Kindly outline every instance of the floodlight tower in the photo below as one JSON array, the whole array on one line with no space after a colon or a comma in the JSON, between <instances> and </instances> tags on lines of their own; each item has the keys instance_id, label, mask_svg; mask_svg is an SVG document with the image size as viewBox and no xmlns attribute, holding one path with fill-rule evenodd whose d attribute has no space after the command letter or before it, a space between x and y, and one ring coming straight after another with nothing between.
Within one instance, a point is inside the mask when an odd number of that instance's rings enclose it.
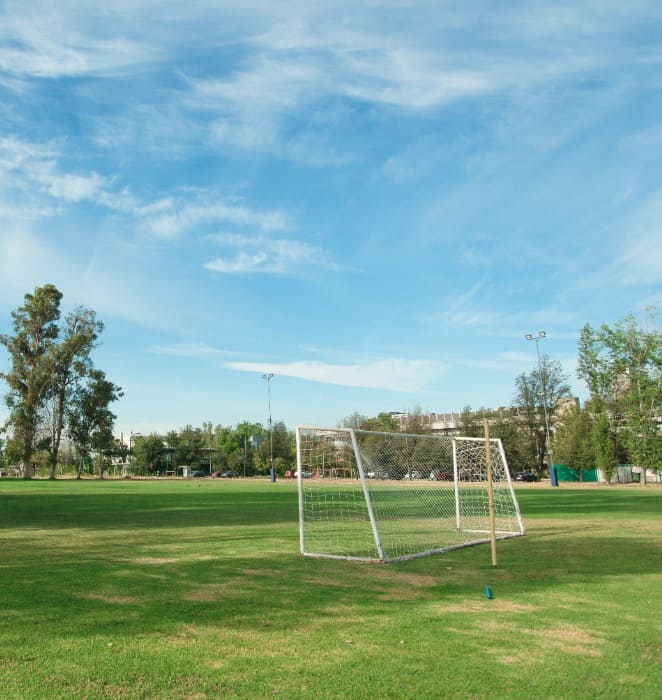
<instances>
[{"instance_id":1,"label":"floodlight tower","mask_svg":"<svg viewBox=\"0 0 662 700\"><path fill-rule=\"evenodd\" d=\"M272 418L271 411L270 388L271 380L275 377L274 373L265 373L261 376L267 383L268 405L268 420L270 444L270 478L272 482L276 482L276 476L273 461L273 439Z\"/></svg>"},{"instance_id":2,"label":"floodlight tower","mask_svg":"<svg viewBox=\"0 0 662 700\"><path fill-rule=\"evenodd\" d=\"M545 426L545 445L550 461L549 468L553 467L553 452L552 448L547 406L547 395L546 378L543 369L539 347L539 342L546 337L546 331L539 331L536 337L529 332L524 336L527 341L534 341L536 345L536 349L538 365L540 376L542 389L543 407Z\"/></svg>"},{"instance_id":3,"label":"floodlight tower","mask_svg":"<svg viewBox=\"0 0 662 700\"><path fill-rule=\"evenodd\" d=\"M132 460L132 444L135 438L142 435L143 434L139 432L135 432L135 433L131 431L130 433L129 440L129 449L128 453L129 467L131 466Z\"/></svg>"}]
</instances>

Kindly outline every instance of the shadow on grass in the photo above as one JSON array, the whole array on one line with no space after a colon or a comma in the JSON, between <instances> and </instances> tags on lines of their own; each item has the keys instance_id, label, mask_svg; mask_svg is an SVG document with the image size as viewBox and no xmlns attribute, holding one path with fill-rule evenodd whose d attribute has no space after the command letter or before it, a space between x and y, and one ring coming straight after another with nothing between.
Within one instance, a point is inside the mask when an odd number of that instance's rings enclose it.
<instances>
[{"instance_id":1,"label":"shadow on grass","mask_svg":"<svg viewBox=\"0 0 662 700\"><path fill-rule=\"evenodd\" d=\"M497 590L512 597L538 593L551 594L560 587L581 583L593 587L612 577L640 577L662 573L662 561L656 541L637 541L630 537L605 536L582 530L542 543L536 538L519 538L503 545L500 569L490 570L488 547L478 547L396 565L372 565L304 558L294 552L295 538L280 547L284 554L267 553L250 557L216 551L213 545L198 553L174 553L172 557L137 556L126 548L101 555L99 551L62 552L58 557L37 541L10 567L12 586L5 591L1 626L15 622L10 615L31 615L36 624L45 623L42 634L67 634L82 637L104 634L145 635L195 625L263 630L266 619L274 629L291 629L293 606L304 625L344 610L366 611L373 617L390 614L393 600L400 606L417 605L423 600L452 601L469 590L479 591L487 575ZM260 539L265 533L237 535L237 540Z\"/></svg>"},{"instance_id":2,"label":"shadow on grass","mask_svg":"<svg viewBox=\"0 0 662 700\"><path fill-rule=\"evenodd\" d=\"M298 516L296 491L269 491L269 486L260 484L244 491L236 483L224 488L215 484L188 482L172 482L164 484L113 482L72 482L56 481L16 486L1 493L0 529L27 528L50 529L84 528L92 530L115 527L131 531L148 528L185 528L264 523L295 522Z\"/></svg>"},{"instance_id":3,"label":"shadow on grass","mask_svg":"<svg viewBox=\"0 0 662 700\"><path fill-rule=\"evenodd\" d=\"M532 516L556 517L567 515L595 515L607 513L614 515L622 514L629 516L636 514L647 515L662 515L662 489L657 486L647 488L637 487L597 486L589 489L573 488L564 490L562 487L545 489L518 489L517 495L523 517Z\"/></svg>"},{"instance_id":4,"label":"shadow on grass","mask_svg":"<svg viewBox=\"0 0 662 700\"><path fill-rule=\"evenodd\" d=\"M394 565L372 565L304 558L298 554L297 497L295 488L274 489L269 484L198 486L190 483L177 485L24 485L1 490L0 530L6 532L0 575L12 584L4 587L0 625L4 638L12 639L15 621L26 620L42 635L96 636L100 634L141 635L175 630L185 624L263 630L267 619L272 628L291 629L293 608L304 625L347 608L374 616L389 614L393 602L413 608L423 600L451 601L471 590L479 591L486 579L510 595L547 594L571 583L595 586L612 577L643 577L662 572L659 544L652 531L659 516L662 491L615 490L533 490L519 492L524 517L549 519L550 524L531 528L529 536L499 543L500 566L492 570L487 545ZM651 531L640 535L633 526L613 524L613 514L651 523ZM582 515L592 515L583 526Z\"/></svg>"}]
</instances>

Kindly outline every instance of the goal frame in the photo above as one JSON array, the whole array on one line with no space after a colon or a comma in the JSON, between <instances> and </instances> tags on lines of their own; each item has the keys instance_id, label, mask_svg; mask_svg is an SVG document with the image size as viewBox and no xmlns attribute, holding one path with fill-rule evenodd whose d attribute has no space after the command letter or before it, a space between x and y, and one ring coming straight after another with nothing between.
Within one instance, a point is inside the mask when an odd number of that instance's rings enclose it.
<instances>
[{"instance_id":1,"label":"goal frame","mask_svg":"<svg viewBox=\"0 0 662 700\"><path fill-rule=\"evenodd\" d=\"M512 516L517 525L512 531L495 534L484 528L476 530L463 527L462 492L457 449L458 442L486 445L486 439L455 436L428 434L424 435L394 432L367 431L350 428L327 428L309 425L301 425L296 427L297 484L299 508L299 533L301 554L306 557L342 559L384 563L402 561L442 553L467 547L525 535L526 531L501 440L497 438L489 438L490 454L498 454L503 470L503 482L500 488L507 491L512 501ZM451 441L452 447L455 530L469 536L462 543L443 544L408 553L392 555L383 544L379 518L374 506L371 489L356 433L364 435L405 438L421 438ZM305 502L307 480L304 475L306 465L302 458L302 434L307 431L345 435L351 443L357 473L353 478L360 486L374 543L375 556L358 556L328 552L314 551L307 546Z\"/></svg>"}]
</instances>

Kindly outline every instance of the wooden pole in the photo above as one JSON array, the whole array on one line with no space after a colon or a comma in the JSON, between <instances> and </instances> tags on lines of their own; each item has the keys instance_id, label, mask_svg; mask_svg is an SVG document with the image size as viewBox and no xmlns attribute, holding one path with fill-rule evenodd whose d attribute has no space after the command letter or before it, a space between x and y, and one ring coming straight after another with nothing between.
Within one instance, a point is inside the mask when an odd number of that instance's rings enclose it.
<instances>
[{"instance_id":1,"label":"wooden pole","mask_svg":"<svg viewBox=\"0 0 662 700\"><path fill-rule=\"evenodd\" d=\"M484 421L485 441L486 457L487 477L488 497L490 520L490 533L491 541L492 563L493 567L497 567L496 539L495 509L493 483L490 438L488 421L486 417Z\"/></svg>"}]
</instances>

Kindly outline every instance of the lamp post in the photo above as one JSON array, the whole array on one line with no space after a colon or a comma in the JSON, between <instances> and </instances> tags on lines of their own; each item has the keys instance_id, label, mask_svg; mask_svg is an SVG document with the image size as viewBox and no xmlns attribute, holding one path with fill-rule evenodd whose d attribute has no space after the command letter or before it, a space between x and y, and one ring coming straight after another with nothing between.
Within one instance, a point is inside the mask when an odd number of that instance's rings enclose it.
<instances>
[{"instance_id":1,"label":"lamp post","mask_svg":"<svg viewBox=\"0 0 662 700\"><path fill-rule=\"evenodd\" d=\"M539 348L539 342L546 337L546 331L539 331L535 337L531 332L524 336L527 341L534 341L536 345L537 360L539 370L542 389L543 407L545 426L545 447L549 457L550 477L553 466L553 454L547 407L547 401L546 380L543 369L541 359Z\"/></svg>"},{"instance_id":2,"label":"lamp post","mask_svg":"<svg viewBox=\"0 0 662 700\"><path fill-rule=\"evenodd\" d=\"M131 432L129 438L129 450L128 454L129 460L129 466L131 463L132 443L135 437L137 437L143 435L139 432L133 433L135 432Z\"/></svg>"},{"instance_id":3,"label":"lamp post","mask_svg":"<svg viewBox=\"0 0 662 700\"><path fill-rule=\"evenodd\" d=\"M273 440L272 419L271 412L270 389L270 383L274 376L274 373L264 373L261 377L267 381L268 407L268 419L270 443L270 478L272 482L276 482L276 477L273 462Z\"/></svg>"}]
</instances>

